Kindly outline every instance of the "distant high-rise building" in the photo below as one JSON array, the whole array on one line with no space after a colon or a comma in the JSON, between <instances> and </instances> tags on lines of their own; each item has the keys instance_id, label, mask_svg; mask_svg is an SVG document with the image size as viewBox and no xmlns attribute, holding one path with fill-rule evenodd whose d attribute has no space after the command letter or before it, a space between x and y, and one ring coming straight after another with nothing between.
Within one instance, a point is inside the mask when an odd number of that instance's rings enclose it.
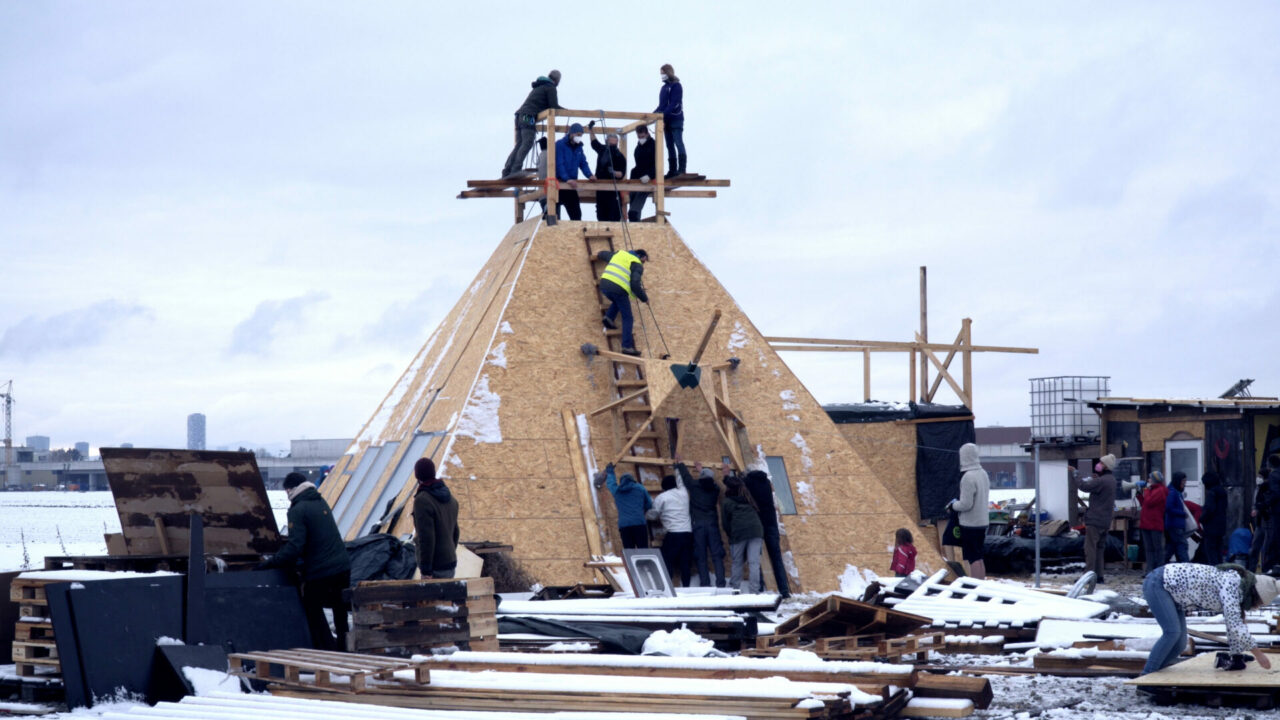
<instances>
[{"instance_id":1,"label":"distant high-rise building","mask_svg":"<svg viewBox=\"0 0 1280 720\"><path fill-rule=\"evenodd\" d=\"M134 447L133 443L125 442L120 444L120 447L125 449L129 449Z\"/></svg>"},{"instance_id":2,"label":"distant high-rise building","mask_svg":"<svg viewBox=\"0 0 1280 720\"><path fill-rule=\"evenodd\" d=\"M42 452L48 452L50 449L50 438L47 436L37 436L27 436L25 440L25 446L30 449Z\"/></svg>"},{"instance_id":3,"label":"distant high-rise building","mask_svg":"<svg viewBox=\"0 0 1280 720\"><path fill-rule=\"evenodd\" d=\"M206 450L206 418L204 414L198 413L193 413L188 416L187 421L187 449L192 450Z\"/></svg>"},{"instance_id":4,"label":"distant high-rise building","mask_svg":"<svg viewBox=\"0 0 1280 720\"><path fill-rule=\"evenodd\" d=\"M79 454L81 459L86 460L89 458L90 443L82 441L74 444L74 448Z\"/></svg>"}]
</instances>

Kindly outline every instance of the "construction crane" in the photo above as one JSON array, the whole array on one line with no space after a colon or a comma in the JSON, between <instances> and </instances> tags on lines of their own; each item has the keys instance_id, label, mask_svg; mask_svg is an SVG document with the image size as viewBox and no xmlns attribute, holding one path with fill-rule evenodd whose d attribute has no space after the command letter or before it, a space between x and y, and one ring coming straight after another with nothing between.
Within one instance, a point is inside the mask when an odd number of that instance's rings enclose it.
<instances>
[{"instance_id":1,"label":"construction crane","mask_svg":"<svg viewBox=\"0 0 1280 720\"><path fill-rule=\"evenodd\" d=\"M0 396L3 400L5 432L4 436L5 452L5 487L13 484L14 454L12 435L12 406L14 401L12 393L12 379L6 384L6 390Z\"/></svg>"}]
</instances>

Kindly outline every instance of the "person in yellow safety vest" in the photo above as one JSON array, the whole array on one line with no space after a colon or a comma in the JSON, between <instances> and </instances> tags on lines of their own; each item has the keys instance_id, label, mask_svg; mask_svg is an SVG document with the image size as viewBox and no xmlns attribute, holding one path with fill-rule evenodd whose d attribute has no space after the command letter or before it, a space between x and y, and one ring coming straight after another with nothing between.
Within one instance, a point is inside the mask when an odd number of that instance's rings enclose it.
<instances>
[{"instance_id":1,"label":"person in yellow safety vest","mask_svg":"<svg viewBox=\"0 0 1280 720\"><path fill-rule=\"evenodd\" d=\"M622 324L622 353L638 357L640 353L635 347L633 332L634 319L631 304L632 296L647 304L648 298L642 283L643 267L648 257L646 250L637 249L633 251L600 251L596 257L609 263L600 277L599 288L602 294L612 302L603 316L603 326L608 329L616 329L615 319L621 312Z\"/></svg>"}]
</instances>

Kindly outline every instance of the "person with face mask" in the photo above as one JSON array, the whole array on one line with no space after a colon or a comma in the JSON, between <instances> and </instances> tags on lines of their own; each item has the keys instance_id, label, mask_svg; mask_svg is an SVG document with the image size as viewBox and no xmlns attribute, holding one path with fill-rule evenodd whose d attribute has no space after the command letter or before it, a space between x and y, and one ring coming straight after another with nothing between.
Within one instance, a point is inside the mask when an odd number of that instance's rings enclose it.
<instances>
[{"instance_id":1,"label":"person with face mask","mask_svg":"<svg viewBox=\"0 0 1280 720\"><path fill-rule=\"evenodd\" d=\"M538 114L547 109L559 109L557 89L562 75L558 70L552 70L548 75L539 77L531 84L532 88L526 99L515 113L516 144L504 165L501 177L505 178L510 177L517 173L534 144L536 119Z\"/></svg>"},{"instance_id":2,"label":"person with face mask","mask_svg":"<svg viewBox=\"0 0 1280 720\"><path fill-rule=\"evenodd\" d=\"M684 119L683 108L683 91L681 82L675 74L671 64L663 64L660 69L660 77L663 84L660 93L658 107L653 111L663 113L664 132L667 154L666 161L670 169L663 177L670 178L686 173L687 154L683 140Z\"/></svg>"},{"instance_id":3,"label":"person with face mask","mask_svg":"<svg viewBox=\"0 0 1280 720\"><path fill-rule=\"evenodd\" d=\"M610 131L606 137L606 143L601 143L593 136L591 140L592 149L597 153L596 177L604 181L616 181L624 178L626 167L626 158L619 148L619 137ZM596 194L596 212L598 221L620 221L622 217L621 212L622 203L621 192L598 190ZM594 128L595 120L588 124L589 129Z\"/></svg>"},{"instance_id":4,"label":"person with face mask","mask_svg":"<svg viewBox=\"0 0 1280 720\"><path fill-rule=\"evenodd\" d=\"M642 125L636 128L636 146L633 154L635 162L630 178L647 184L651 182L656 175L656 160L655 146L647 126ZM640 222L644 203L651 193L645 192L632 192L629 203L628 218L629 222Z\"/></svg>"},{"instance_id":5,"label":"person with face mask","mask_svg":"<svg viewBox=\"0 0 1280 720\"><path fill-rule=\"evenodd\" d=\"M555 162L557 180L560 185L557 218L561 207L566 208L570 220L581 221L581 210L577 180L579 169L590 180L596 180L586 159L582 141L582 137L585 131L581 124L573 122L567 135L556 142Z\"/></svg>"}]
</instances>

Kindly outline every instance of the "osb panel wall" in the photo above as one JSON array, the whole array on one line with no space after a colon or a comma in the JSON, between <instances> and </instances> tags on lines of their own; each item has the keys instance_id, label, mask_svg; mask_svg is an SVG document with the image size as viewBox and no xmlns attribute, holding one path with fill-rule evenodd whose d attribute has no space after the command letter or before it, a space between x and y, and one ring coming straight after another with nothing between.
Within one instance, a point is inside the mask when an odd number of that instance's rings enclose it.
<instances>
[{"instance_id":1,"label":"osb panel wall","mask_svg":"<svg viewBox=\"0 0 1280 720\"><path fill-rule=\"evenodd\" d=\"M1180 419L1172 419L1165 421L1159 421L1148 419L1141 422L1140 429L1140 436L1143 452L1162 452L1164 448L1164 442L1179 432L1184 432L1196 439L1204 439L1204 421Z\"/></svg>"},{"instance_id":2,"label":"osb panel wall","mask_svg":"<svg viewBox=\"0 0 1280 720\"><path fill-rule=\"evenodd\" d=\"M583 414L614 399L606 360L588 361L578 350L585 341L604 345L595 286L581 230L598 224L565 222L549 228L528 222L514 228L389 396L394 406L374 414L348 463L358 462L360 451L389 439L409 440L414 429L449 431L433 457L461 500L463 539L511 542L517 555L545 584L591 580L582 564L588 554L561 408ZM916 524L881 478L859 455L714 278L672 229L638 224L630 228L634 245L650 252L644 280L674 361L688 360L716 307L724 313L702 362L708 366L736 355L743 362L730 376L729 403L745 420L755 456L779 455L787 466L799 514L784 519L796 567L807 590L833 590L846 562L887 573L894 530ZM686 458L712 460L726 454L709 423L695 421L682 424ZM600 467L612 457L614 445L610 415L606 412L590 421L592 460ZM704 419L710 415L692 393L672 399L668 406ZM599 495L603 524L616 542L611 497L603 490ZM921 545L920 567L940 567L940 557ZM408 512L393 531L405 534L413 529ZM648 309L644 309L650 340L658 343ZM338 483L324 488L331 502L342 489ZM398 498L408 503L414 487L410 480ZM637 341L644 350L644 337L637 323ZM648 353L655 358L664 350L650 346Z\"/></svg>"},{"instance_id":3,"label":"osb panel wall","mask_svg":"<svg viewBox=\"0 0 1280 720\"><path fill-rule=\"evenodd\" d=\"M916 429L914 425L889 422L875 423L845 423L837 425L841 433L853 448L872 469L909 516L918 521L919 515L916 475Z\"/></svg>"}]
</instances>

